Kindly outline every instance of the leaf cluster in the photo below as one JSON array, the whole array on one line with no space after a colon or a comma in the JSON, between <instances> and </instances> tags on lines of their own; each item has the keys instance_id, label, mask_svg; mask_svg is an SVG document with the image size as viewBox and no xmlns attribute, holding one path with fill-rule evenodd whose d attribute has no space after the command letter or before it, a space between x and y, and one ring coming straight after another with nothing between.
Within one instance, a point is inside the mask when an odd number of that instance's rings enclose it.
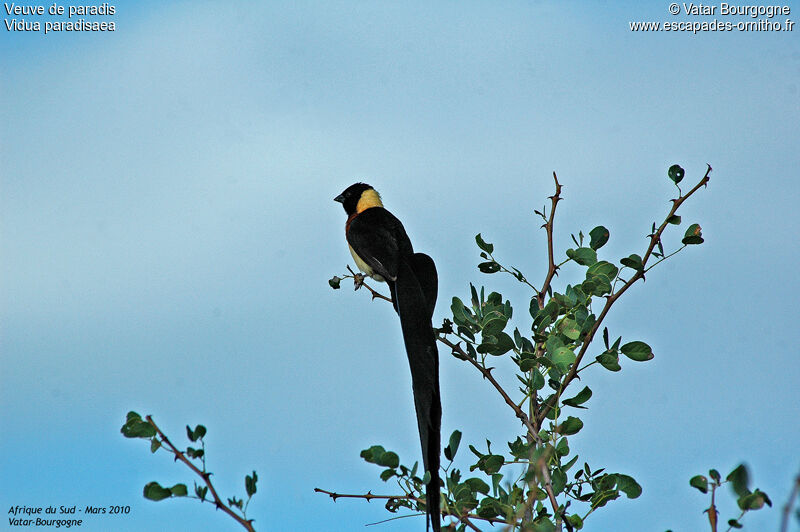
<instances>
[{"instance_id":1,"label":"leaf cluster","mask_svg":"<svg viewBox=\"0 0 800 532\"><path fill-rule=\"evenodd\" d=\"M167 488L155 481L148 482L143 489L143 495L147 500L158 501L170 498L193 498L202 502L210 502L233 518L247 530L253 531L253 520L247 520L247 508L252 497L257 491L257 475L255 471L245 477L246 500L234 496L227 499L227 504L222 502L211 481L211 472L207 471L204 438L207 432L205 425L186 426L186 436L190 443L199 444L199 448L188 446L181 452L158 427L149 415L144 419L136 412L130 411L127 415L125 424L121 427L121 432L125 437L146 439L150 440L150 449L153 454L162 449L174 455L175 461L181 461L193 472L201 478L201 483L194 482L193 495L189 495L187 484L179 483Z\"/></svg>"}]
</instances>

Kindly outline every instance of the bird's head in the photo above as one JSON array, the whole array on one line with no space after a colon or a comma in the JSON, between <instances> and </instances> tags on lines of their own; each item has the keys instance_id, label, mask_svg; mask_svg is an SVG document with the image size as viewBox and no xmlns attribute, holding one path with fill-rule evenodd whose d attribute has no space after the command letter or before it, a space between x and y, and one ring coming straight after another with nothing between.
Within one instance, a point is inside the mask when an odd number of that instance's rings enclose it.
<instances>
[{"instance_id":1,"label":"bird's head","mask_svg":"<svg viewBox=\"0 0 800 532\"><path fill-rule=\"evenodd\" d=\"M349 215L360 213L369 208L374 207L383 207L379 193L369 185L364 183L355 183L347 188L338 196L333 200L342 203L345 212Z\"/></svg>"}]
</instances>

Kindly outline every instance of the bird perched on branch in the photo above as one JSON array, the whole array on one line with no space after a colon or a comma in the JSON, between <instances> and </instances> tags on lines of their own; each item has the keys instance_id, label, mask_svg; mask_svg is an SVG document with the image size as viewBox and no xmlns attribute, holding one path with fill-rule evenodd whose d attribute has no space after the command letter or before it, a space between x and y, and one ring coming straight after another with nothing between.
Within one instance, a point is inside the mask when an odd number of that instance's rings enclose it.
<instances>
[{"instance_id":1,"label":"bird perched on branch","mask_svg":"<svg viewBox=\"0 0 800 532\"><path fill-rule=\"evenodd\" d=\"M438 279L435 264L428 255L415 252L401 222L384 207L377 191L367 184L356 182L334 199L343 205L348 216L344 231L351 253L360 271L378 281L385 281L389 287L394 307L399 317L412 377L412 386L425 470L431 475L426 487L426 524L430 520L435 532L440 532L440 481L439 477L441 414L436 338L432 325L432 317L437 297Z\"/></svg>"}]
</instances>

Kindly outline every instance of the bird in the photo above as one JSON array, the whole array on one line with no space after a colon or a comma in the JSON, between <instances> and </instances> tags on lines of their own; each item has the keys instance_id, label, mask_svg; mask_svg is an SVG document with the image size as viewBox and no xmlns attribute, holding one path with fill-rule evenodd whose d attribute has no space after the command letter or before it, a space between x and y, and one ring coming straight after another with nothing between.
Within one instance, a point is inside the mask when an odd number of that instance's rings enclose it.
<instances>
[{"instance_id":1,"label":"bird","mask_svg":"<svg viewBox=\"0 0 800 532\"><path fill-rule=\"evenodd\" d=\"M384 207L379 193L370 185L358 182L348 187L333 200L341 203L348 217L345 226L345 233L350 252L359 270L374 280L387 283L395 311L399 315L404 343L411 371L413 392L424 467L430 476L426 486L426 531L432 525L434 532L440 532L440 484L441 410L438 353L432 319L437 297L438 279L435 263L427 254L414 252L411 242L400 220Z\"/></svg>"}]
</instances>

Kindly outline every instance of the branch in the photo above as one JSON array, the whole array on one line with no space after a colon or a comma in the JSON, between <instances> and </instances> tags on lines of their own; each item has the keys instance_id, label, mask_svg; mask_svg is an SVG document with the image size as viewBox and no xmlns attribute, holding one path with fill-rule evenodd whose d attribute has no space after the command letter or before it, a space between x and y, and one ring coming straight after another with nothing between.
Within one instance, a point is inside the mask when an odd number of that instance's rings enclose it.
<instances>
[{"instance_id":1,"label":"branch","mask_svg":"<svg viewBox=\"0 0 800 532\"><path fill-rule=\"evenodd\" d=\"M516 416L525 426L530 434L538 439L538 431L527 414L512 400L508 394L491 374L491 370L482 366L458 345L453 343L443 336L438 336L437 340L451 348L453 352L457 354L458 358L465 360L471 363L474 367L480 371L484 378L490 382L500 394L508 405L515 412Z\"/></svg>"},{"instance_id":2,"label":"branch","mask_svg":"<svg viewBox=\"0 0 800 532\"><path fill-rule=\"evenodd\" d=\"M194 472L203 479L213 497L216 508L220 509L229 515L250 532L256 532L252 525L252 520L248 520L238 515L229 507L222 502L210 480L210 473L205 472L200 470L186 458L184 454L175 447L167 437L155 423L150 415L146 415L146 420L156 431L161 440L162 444L167 446L171 452L175 455L175 459L183 462Z\"/></svg>"},{"instance_id":3,"label":"branch","mask_svg":"<svg viewBox=\"0 0 800 532\"><path fill-rule=\"evenodd\" d=\"M644 273L647 269L647 262L651 256L671 218L685 201L702 187L707 185L712 168L709 164L707 170L703 178L687 193L672 200L672 207L662 223L653 234L649 235L650 243L642 259L642 269L637 271L618 291L606 297L606 302L596 321L585 337L581 348L569 372L564 379L561 388L565 389L577 375L578 368L595 334L598 330L613 304L637 281L644 278ZM536 419L537 424L541 424L546 416L549 408L545 404Z\"/></svg>"},{"instance_id":4,"label":"branch","mask_svg":"<svg viewBox=\"0 0 800 532\"><path fill-rule=\"evenodd\" d=\"M363 499L369 502L374 499L391 500L403 500L414 501L420 503L425 503L424 499L414 497L407 495L375 495L370 492L363 494L342 494L318 488L314 488L315 492L325 494L332 498L335 502L337 498L350 498ZM471 521L471 519L478 519L492 523L498 523L509 524L505 521L491 518L486 518L476 515L467 513L462 515L456 514L451 514L446 511L442 511L441 514L446 517L453 517L457 518L468 527L474 530L481 531Z\"/></svg>"},{"instance_id":5,"label":"branch","mask_svg":"<svg viewBox=\"0 0 800 532\"><path fill-rule=\"evenodd\" d=\"M318 488L314 488L315 492L329 495L335 502L337 498L353 498L364 499L368 502L374 499L399 500L412 500L420 502L424 502L422 500L406 495L375 495L370 492L363 494L342 494Z\"/></svg>"},{"instance_id":6,"label":"branch","mask_svg":"<svg viewBox=\"0 0 800 532\"><path fill-rule=\"evenodd\" d=\"M557 204L561 199L560 195L562 186L558 181L556 173L552 172L555 184L555 194L549 197L551 200L551 210L550 215L544 226L547 234L548 256L548 272L541 289L537 295L538 304L540 309L544 307L544 299L550 288L551 281L557 272L558 267L555 263L554 254L554 240L553 236L554 222L554 218Z\"/></svg>"},{"instance_id":7,"label":"branch","mask_svg":"<svg viewBox=\"0 0 800 532\"><path fill-rule=\"evenodd\" d=\"M364 280L365 276L360 273L355 273L348 264L347 269L350 273L350 275L346 275L341 278L343 279L350 278L354 279L354 285L356 290L363 286L371 293L373 299L382 299L391 303L394 301L391 298L387 297L370 287Z\"/></svg>"}]
</instances>

